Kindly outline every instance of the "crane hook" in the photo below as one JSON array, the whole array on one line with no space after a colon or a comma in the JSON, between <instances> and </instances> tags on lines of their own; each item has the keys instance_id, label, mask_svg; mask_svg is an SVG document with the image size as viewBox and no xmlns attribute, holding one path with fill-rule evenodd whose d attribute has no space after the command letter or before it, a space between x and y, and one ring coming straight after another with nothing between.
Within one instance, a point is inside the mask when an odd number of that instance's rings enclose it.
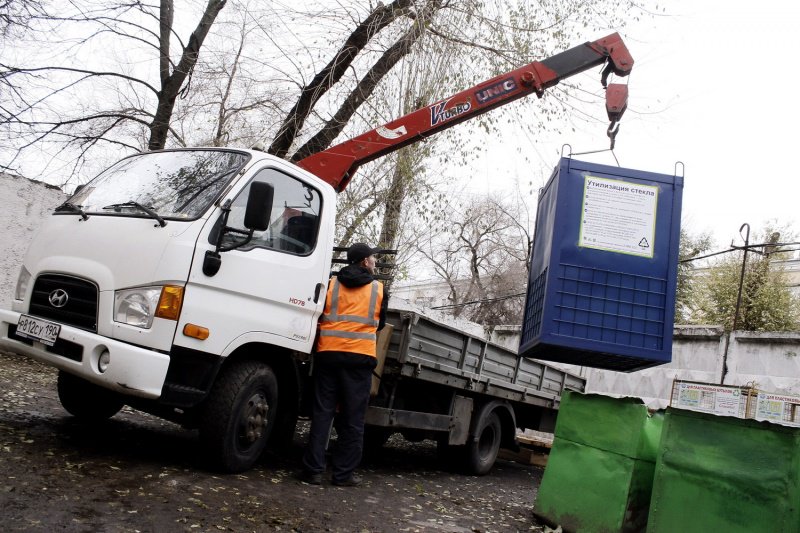
<instances>
[{"instance_id":1,"label":"crane hook","mask_svg":"<svg viewBox=\"0 0 800 533\"><path fill-rule=\"evenodd\" d=\"M619 130L619 121L611 121L611 122L607 130L607 135L610 140L610 150L614 150L615 144L615 138Z\"/></svg>"}]
</instances>

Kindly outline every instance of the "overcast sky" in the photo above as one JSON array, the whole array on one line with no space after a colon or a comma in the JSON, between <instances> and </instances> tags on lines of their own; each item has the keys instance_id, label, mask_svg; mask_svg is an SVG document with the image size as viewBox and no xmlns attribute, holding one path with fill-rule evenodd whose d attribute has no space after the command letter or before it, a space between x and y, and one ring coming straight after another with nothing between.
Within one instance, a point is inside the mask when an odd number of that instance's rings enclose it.
<instances>
[{"instance_id":1,"label":"overcast sky","mask_svg":"<svg viewBox=\"0 0 800 533\"><path fill-rule=\"evenodd\" d=\"M621 125L614 154L622 167L672 174L677 160L685 165L684 226L692 232L711 231L719 246L726 247L745 221L756 231L767 219L776 218L800 232L800 174L793 165L800 137L796 132L800 119L800 88L798 32L800 25L800 2L766 0L759 2L704 0L700 2L682 1L666 2L668 15L632 24L621 33L636 63L629 80L629 106ZM581 131L543 139L518 139L526 150L536 150L549 169L555 166L562 144L570 144L574 153L608 147L604 127L587 125ZM587 161L616 165L614 157L609 152L578 157ZM516 176L531 172L520 159L511 156ZM476 188L493 186L477 183Z\"/></svg>"}]
</instances>

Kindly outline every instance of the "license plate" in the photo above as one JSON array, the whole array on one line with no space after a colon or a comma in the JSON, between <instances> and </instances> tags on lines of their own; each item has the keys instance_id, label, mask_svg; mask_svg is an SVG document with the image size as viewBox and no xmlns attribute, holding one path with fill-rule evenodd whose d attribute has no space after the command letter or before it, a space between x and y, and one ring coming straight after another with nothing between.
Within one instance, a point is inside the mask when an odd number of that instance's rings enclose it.
<instances>
[{"instance_id":1,"label":"license plate","mask_svg":"<svg viewBox=\"0 0 800 533\"><path fill-rule=\"evenodd\" d=\"M17 325L16 334L22 337L41 342L46 345L51 346L56 342L62 325L26 315L21 315Z\"/></svg>"}]
</instances>

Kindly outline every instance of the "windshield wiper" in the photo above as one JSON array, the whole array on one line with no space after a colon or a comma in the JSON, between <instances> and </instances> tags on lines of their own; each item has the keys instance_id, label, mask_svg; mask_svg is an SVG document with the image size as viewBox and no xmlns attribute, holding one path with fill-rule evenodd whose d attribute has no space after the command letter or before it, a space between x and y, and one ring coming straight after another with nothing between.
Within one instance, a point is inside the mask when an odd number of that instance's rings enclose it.
<instances>
[{"instance_id":1,"label":"windshield wiper","mask_svg":"<svg viewBox=\"0 0 800 533\"><path fill-rule=\"evenodd\" d=\"M84 221L88 220L88 216L80 206L69 202L65 202L54 209L54 212L67 212L79 214Z\"/></svg>"},{"instance_id":2,"label":"windshield wiper","mask_svg":"<svg viewBox=\"0 0 800 533\"><path fill-rule=\"evenodd\" d=\"M114 209L127 208L132 207L140 210L144 212L152 218L158 221L159 225L162 227L166 226L166 222L159 214L149 207L143 205L137 202L133 201L126 202L107 205L102 209Z\"/></svg>"}]
</instances>

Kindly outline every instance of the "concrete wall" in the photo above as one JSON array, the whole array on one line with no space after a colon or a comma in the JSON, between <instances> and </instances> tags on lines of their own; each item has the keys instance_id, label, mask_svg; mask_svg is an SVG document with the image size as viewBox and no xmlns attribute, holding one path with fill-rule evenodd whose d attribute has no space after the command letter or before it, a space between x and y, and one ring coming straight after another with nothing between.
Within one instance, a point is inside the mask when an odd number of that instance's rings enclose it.
<instances>
[{"instance_id":1,"label":"concrete wall","mask_svg":"<svg viewBox=\"0 0 800 533\"><path fill-rule=\"evenodd\" d=\"M0 172L0 197L3 207L0 211L0 268L0 308L9 308L25 252L34 233L44 219L52 213L53 209L65 201L68 196L59 188L36 181Z\"/></svg>"},{"instance_id":2,"label":"concrete wall","mask_svg":"<svg viewBox=\"0 0 800 533\"><path fill-rule=\"evenodd\" d=\"M800 396L800 332L776 333L737 332L732 337L728 358L729 373L725 383L738 384L746 384L752 381L758 389Z\"/></svg>"},{"instance_id":3,"label":"concrete wall","mask_svg":"<svg viewBox=\"0 0 800 533\"><path fill-rule=\"evenodd\" d=\"M640 397L650 407L659 408L664 407L669 403L673 380L677 379L713 383L718 383L721 375L722 352L724 348L722 327L710 326L706 327L675 327L673 342L672 363L635 372L625 373L595 369L586 369L587 391L615 395Z\"/></svg>"},{"instance_id":4,"label":"concrete wall","mask_svg":"<svg viewBox=\"0 0 800 533\"><path fill-rule=\"evenodd\" d=\"M617 396L632 396L641 398L649 407L662 408L669 404L674 379L720 384L722 373L726 338L720 326L678 326L674 329L672 363L648 369L626 373L547 362L587 379L587 392L599 393ZM800 395L800 332L767 333L749 332L732 333L727 356L728 372L723 383L727 385L751 385L763 391L792 395ZM519 332L510 330L495 333L493 341L510 348L518 346Z\"/></svg>"}]
</instances>

